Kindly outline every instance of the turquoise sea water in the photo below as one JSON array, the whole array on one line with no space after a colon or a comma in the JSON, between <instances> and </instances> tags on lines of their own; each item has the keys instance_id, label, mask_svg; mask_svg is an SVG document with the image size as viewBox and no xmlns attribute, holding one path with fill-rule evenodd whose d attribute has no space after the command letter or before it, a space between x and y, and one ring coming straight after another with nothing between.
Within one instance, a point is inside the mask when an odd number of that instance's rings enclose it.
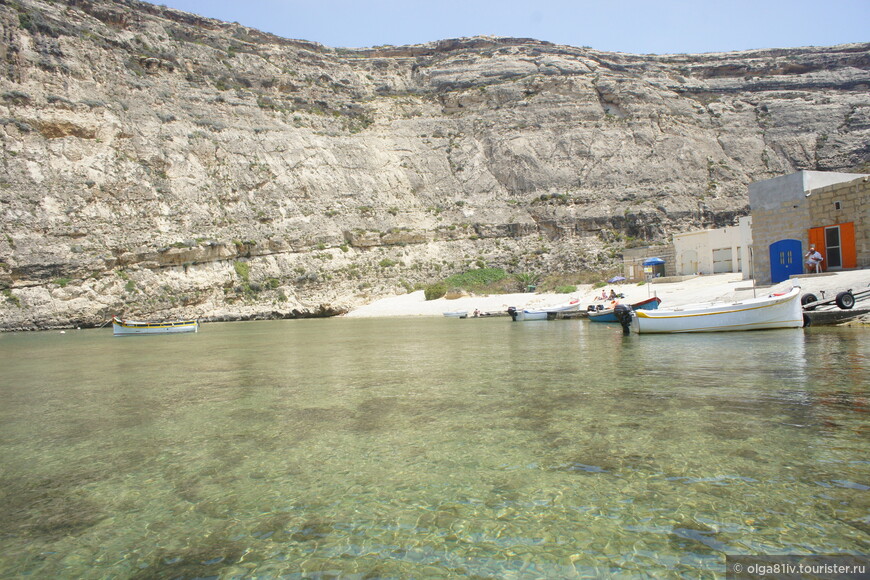
<instances>
[{"instance_id":1,"label":"turquoise sea water","mask_svg":"<svg viewBox=\"0 0 870 580\"><path fill-rule=\"evenodd\" d=\"M866 330L825 328L684 336L623 336L620 327L573 321L511 323L507 318L476 320L406 318L398 319L341 319L205 324L197 335L113 338L109 329L0 335L0 577L69 578L476 578L724 577L725 554L868 554L870 545L870 335Z\"/></svg>"}]
</instances>

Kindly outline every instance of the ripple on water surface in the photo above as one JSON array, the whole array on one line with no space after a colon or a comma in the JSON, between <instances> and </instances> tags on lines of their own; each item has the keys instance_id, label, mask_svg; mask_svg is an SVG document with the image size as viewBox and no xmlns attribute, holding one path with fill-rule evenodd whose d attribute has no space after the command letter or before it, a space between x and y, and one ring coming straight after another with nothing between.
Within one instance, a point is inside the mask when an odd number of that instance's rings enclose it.
<instances>
[{"instance_id":1,"label":"ripple on water surface","mask_svg":"<svg viewBox=\"0 0 870 580\"><path fill-rule=\"evenodd\" d=\"M867 553L869 539L867 418L870 346L860 331L823 329L669 337L623 337L619 328L573 321L512 324L506 320L351 319L205 325L197 335L113 339L108 331L6 335L2 341L0 429L0 508L5 526L0 541L0 576L165 578L170 577L391 577L468 576L495 577L696 576L702 571L724 574L724 554Z\"/></svg>"}]
</instances>

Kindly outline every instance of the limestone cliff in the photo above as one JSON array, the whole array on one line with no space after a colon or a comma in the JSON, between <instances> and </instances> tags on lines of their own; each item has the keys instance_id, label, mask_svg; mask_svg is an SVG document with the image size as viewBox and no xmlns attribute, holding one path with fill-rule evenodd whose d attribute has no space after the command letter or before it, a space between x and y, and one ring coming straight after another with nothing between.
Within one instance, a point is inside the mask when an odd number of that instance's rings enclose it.
<instances>
[{"instance_id":1,"label":"limestone cliff","mask_svg":"<svg viewBox=\"0 0 870 580\"><path fill-rule=\"evenodd\" d=\"M627 243L664 241L674 231L729 224L747 212L747 183L797 170L867 170L870 153L870 44L696 55L638 56L510 38L468 38L413 46L347 50L272 36L255 30L131 0L0 0L0 141L3 147L0 180L0 329L102 324L112 313L149 318L195 316L208 319L330 315L366 301L484 263L516 271L577 271L611 265Z\"/></svg>"}]
</instances>

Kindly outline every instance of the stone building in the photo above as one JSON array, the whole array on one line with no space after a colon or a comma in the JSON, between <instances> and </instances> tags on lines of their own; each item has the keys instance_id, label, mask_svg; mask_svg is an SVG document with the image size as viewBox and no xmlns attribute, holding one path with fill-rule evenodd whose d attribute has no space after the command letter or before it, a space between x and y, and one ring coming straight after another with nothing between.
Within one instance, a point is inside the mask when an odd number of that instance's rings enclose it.
<instances>
[{"instance_id":1,"label":"stone building","mask_svg":"<svg viewBox=\"0 0 870 580\"><path fill-rule=\"evenodd\" d=\"M823 270L840 270L870 266L870 216L869 175L863 174L801 171L793 174L749 184L749 197L752 219L752 255L756 282L760 284L777 283L804 272L803 257L811 243L824 257Z\"/></svg>"},{"instance_id":2,"label":"stone building","mask_svg":"<svg viewBox=\"0 0 870 580\"><path fill-rule=\"evenodd\" d=\"M870 175L853 180L809 191L809 208L811 220L809 234L809 244L815 244L826 260L823 263L826 270L861 268L870 268Z\"/></svg>"}]
</instances>

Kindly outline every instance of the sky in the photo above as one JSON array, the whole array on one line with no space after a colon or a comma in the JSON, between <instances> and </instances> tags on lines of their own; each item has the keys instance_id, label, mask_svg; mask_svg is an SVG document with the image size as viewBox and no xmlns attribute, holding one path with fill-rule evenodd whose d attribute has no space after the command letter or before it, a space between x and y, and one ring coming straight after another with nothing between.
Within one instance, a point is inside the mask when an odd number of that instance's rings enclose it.
<instances>
[{"instance_id":1,"label":"sky","mask_svg":"<svg viewBox=\"0 0 870 580\"><path fill-rule=\"evenodd\" d=\"M314 41L330 47L359 48L376 46L420 44L444 39L484 35L525 37L577 47L587 46L598 50L642 54L699 53L786 47L825 46L856 42L870 42L870 0L598 0L356 0L155 0L151 3L243 25L287 38Z\"/></svg>"}]
</instances>

